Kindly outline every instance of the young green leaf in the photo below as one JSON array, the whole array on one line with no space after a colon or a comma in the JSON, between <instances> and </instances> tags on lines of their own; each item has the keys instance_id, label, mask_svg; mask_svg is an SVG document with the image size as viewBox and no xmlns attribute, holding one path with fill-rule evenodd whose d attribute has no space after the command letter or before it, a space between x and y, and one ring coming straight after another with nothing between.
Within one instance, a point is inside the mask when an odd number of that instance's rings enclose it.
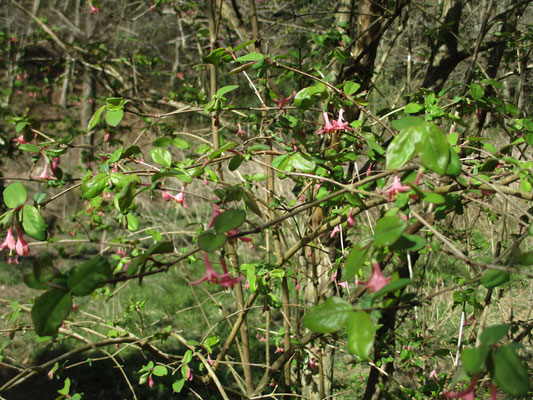
<instances>
[{"instance_id":1,"label":"young green leaf","mask_svg":"<svg viewBox=\"0 0 533 400\"><path fill-rule=\"evenodd\" d=\"M356 244L350 252L345 260L344 267L342 271L342 280L347 281L351 280L355 275L355 274L359 272L360 268L366 260L367 255L369 251L370 247L362 248L360 244Z\"/></svg>"},{"instance_id":2,"label":"young green leaf","mask_svg":"<svg viewBox=\"0 0 533 400\"><path fill-rule=\"evenodd\" d=\"M16 208L20 206L26 202L27 198L27 193L24 187L21 182L17 181L17 182L12 183L5 188L3 192L3 197L5 205L9 208Z\"/></svg>"},{"instance_id":3,"label":"young green leaf","mask_svg":"<svg viewBox=\"0 0 533 400\"><path fill-rule=\"evenodd\" d=\"M47 230L48 226L40 214L38 210L34 206L30 205L24 205L22 214L23 218L22 226L26 234L37 240L41 240L42 241L46 240L47 234Z\"/></svg>"},{"instance_id":4,"label":"young green leaf","mask_svg":"<svg viewBox=\"0 0 533 400\"><path fill-rule=\"evenodd\" d=\"M357 355L364 360L366 360L373 346L375 331L373 323L368 313L361 311L353 312L348 314L349 317L347 321L348 347L348 351L352 354Z\"/></svg>"},{"instance_id":5,"label":"young green leaf","mask_svg":"<svg viewBox=\"0 0 533 400\"><path fill-rule=\"evenodd\" d=\"M386 169L396 169L401 167L411 159L415 152L415 137L416 133L415 128L406 128L397 135L388 146L386 156Z\"/></svg>"},{"instance_id":6,"label":"young green leaf","mask_svg":"<svg viewBox=\"0 0 533 400\"><path fill-rule=\"evenodd\" d=\"M390 216L388 217L384 217L377 221L374 237L374 244L379 247L389 246L396 242L401 236L406 228L408 224L403 220L396 216Z\"/></svg>"}]
</instances>

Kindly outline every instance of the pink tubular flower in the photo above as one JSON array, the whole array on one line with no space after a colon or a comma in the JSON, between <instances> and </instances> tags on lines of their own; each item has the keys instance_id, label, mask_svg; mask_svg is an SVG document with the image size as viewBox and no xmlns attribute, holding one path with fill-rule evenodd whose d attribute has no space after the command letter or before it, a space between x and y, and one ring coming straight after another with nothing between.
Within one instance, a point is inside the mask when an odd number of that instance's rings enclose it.
<instances>
[{"instance_id":1,"label":"pink tubular flower","mask_svg":"<svg viewBox=\"0 0 533 400\"><path fill-rule=\"evenodd\" d=\"M334 129L339 131L341 130L352 131L348 123L343 121L343 116L344 110L342 109L339 110L339 115L337 121L334 121L333 124Z\"/></svg>"},{"instance_id":2,"label":"pink tubular flower","mask_svg":"<svg viewBox=\"0 0 533 400\"><path fill-rule=\"evenodd\" d=\"M341 232L341 230L340 225L336 225L338 226L335 226L333 230L332 230L330 234L330 238L332 238L337 235L336 234Z\"/></svg>"},{"instance_id":3,"label":"pink tubular flower","mask_svg":"<svg viewBox=\"0 0 533 400\"><path fill-rule=\"evenodd\" d=\"M347 218L346 223L348 227L352 227L354 225L353 214L353 209L351 209L349 213L348 220Z\"/></svg>"},{"instance_id":4,"label":"pink tubular flower","mask_svg":"<svg viewBox=\"0 0 533 400\"><path fill-rule=\"evenodd\" d=\"M30 249L28 243L24 240L23 235L21 229L17 225L17 229L18 237L16 243L16 250L17 254L21 256L25 256L29 254Z\"/></svg>"},{"instance_id":5,"label":"pink tubular flower","mask_svg":"<svg viewBox=\"0 0 533 400\"><path fill-rule=\"evenodd\" d=\"M186 375L187 380L192 381L193 379L193 375L191 369L189 368Z\"/></svg>"},{"instance_id":6,"label":"pink tubular flower","mask_svg":"<svg viewBox=\"0 0 533 400\"><path fill-rule=\"evenodd\" d=\"M293 94L291 96L287 97L281 96L281 99L273 99L273 100L277 105L278 103L279 110L283 112L284 115L285 113L286 115L287 111L284 107L295 97L296 93L294 91Z\"/></svg>"},{"instance_id":7,"label":"pink tubular flower","mask_svg":"<svg viewBox=\"0 0 533 400\"><path fill-rule=\"evenodd\" d=\"M240 123L237 123L238 129L238 130L235 134L238 136L244 136L245 133L242 129Z\"/></svg>"},{"instance_id":8,"label":"pink tubular flower","mask_svg":"<svg viewBox=\"0 0 533 400\"><path fill-rule=\"evenodd\" d=\"M223 287L233 287L235 284L240 282L243 278L242 276L235 278L231 278L229 273L227 270L224 260L222 260L222 267L224 271L224 275L219 275L213 268L211 265L206 252L202 252L203 257L206 268L206 273L205 271L204 277L197 281L191 283L191 285L196 285L206 281L213 283L219 284Z\"/></svg>"},{"instance_id":9,"label":"pink tubular flower","mask_svg":"<svg viewBox=\"0 0 533 400\"><path fill-rule=\"evenodd\" d=\"M380 264L376 262L372 262L372 274L370 279L368 283L366 284L366 288L371 292L375 292L380 290L390 282L390 277L386 278L383 274L379 265Z\"/></svg>"},{"instance_id":10,"label":"pink tubular flower","mask_svg":"<svg viewBox=\"0 0 533 400\"><path fill-rule=\"evenodd\" d=\"M214 226L214 220L221 212L217 204L213 203L213 212L211 216L208 224L208 228L210 228Z\"/></svg>"},{"instance_id":11,"label":"pink tubular flower","mask_svg":"<svg viewBox=\"0 0 533 400\"><path fill-rule=\"evenodd\" d=\"M91 2L90 5L90 14L94 14L99 12L99 8L95 7Z\"/></svg>"},{"instance_id":12,"label":"pink tubular flower","mask_svg":"<svg viewBox=\"0 0 533 400\"><path fill-rule=\"evenodd\" d=\"M6 238L2 244L0 246L0 250L2 250L7 247L12 251L16 249L16 241L12 231L13 226L10 226L7 232Z\"/></svg>"},{"instance_id":13,"label":"pink tubular flower","mask_svg":"<svg viewBox=\"0 0 533 400\"><path fill-rule=\"evenodd\" d=\"M390 202L392 198L392 196L402 192L406 192L412 189L408 186L402 185L401 181L397 174L394 175L394 176L392 185L387 189L382 192L383 194L387 194L388 198L388 202Z\"/></svg>"},{"instance_id":14,"label":"pink tubular flower","mask_svg":"<svg viewBox=\"0 0 533 400\"><path fill-rule=\"evenodd\" d=\"M17 144L20 145L22 144L25 144L30 143L25 139L24 135L20 135L20 136L12 140Z\"/></svg>"},{"instance_id":15,"label":"pink tubular flower","mask_svg":"<svg viewBox=\"0 0 533 400\"><path fill-rule=\"evenodd\" d=\"M60 158L58 157L53 157L50 164L50 172L53 174L55 174L55 170L58 166L60 163Z\"/></svg>"},{"instance_id":16,"label":"pink tubular flower","mask_svg":"<svg viewBox=\"0 0 533 400\"><path fill-rule=\"evenodd\" d=\"M274 353L276 354L284 351L284 349L282 347L278 346L277 346L275 351Z\"/></svg>"},{"instance_id":17,"label":"pink tubular flower","mask_svg":"<svg viewBox=\"0 0 533 400\"><path fill-rule=\"evenodd\" d=\"M154 381L152 376L151 373L148 377L147 382L150 388L152 388L154 385Z\"/></svg>"},{"instance_id":18,"label":"pink tubular flower","mask_svg":"<svg viewBox=\"0 0 533 400\"><path fill-rule=\"evenodd\" d=\"M429 376L430 380L432 378L438 379L437 378L436 366L431 372Z\"/></svg>"},{"instance_id":19,"label":"pink tubular flower","mask_svg":"<svg viewBox=\"0 0 533 400\"><path fill-rule=\"evenodd\" d=\"M161 194L164 201L168 201L173 200L177 203L182 205L186 208L189 209L188 205L186 203L184 198L184 194L182 191L177 194L174 196L170 195L167 191L163 189Z\"/></svg>"},{"instance_id":20,"label":"pink tubular flower","mask_svg":"<svg viewBox=\"0 0 533 400\"><path fill-rule=\"evenodd\" d=\"M467 389L458 393L454 392L455 391L450 391L442 393L443 396L450 398L459 398L462 400L474 400L475 398L474 390L477 383L478 378L477 375L474 375L471 380L471 382ZM492 392L491 395L492 397Z\"/></svg>"},{"instance_id":21,"label":"pink tubular flower","mask_svg":"<svg viewBox=\"0 0 533 400\"><path fill-rule=\"evenodd\" d=\"M324 123L324 128L316 131L317 134L324 133L333 133L336 129L336 125L332 125L329 120L329 117L326 111L323 113Z\"/></svg>"}]
</instances>

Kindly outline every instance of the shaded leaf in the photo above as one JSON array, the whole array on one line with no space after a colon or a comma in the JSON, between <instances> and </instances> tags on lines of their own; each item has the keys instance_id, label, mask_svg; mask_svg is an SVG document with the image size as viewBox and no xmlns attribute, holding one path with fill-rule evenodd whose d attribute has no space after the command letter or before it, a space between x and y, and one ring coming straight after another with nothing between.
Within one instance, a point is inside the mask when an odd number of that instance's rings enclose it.
<instances>
[{"instance_id":1,"label":"shaded leaf","mask_svg":"<svg viewBox=\"0 0 533 400\"><path fill-rule=\"evenodd\" d=\"M207 252L211 252L217 249L225 244L226 240L226 236L222 233L217 233L206 231L201 234L198 238L198 246L203 250Z\"/></svg>"},{"instance_id":2,"label":"shaded leaf","mask_svg":"<svg viewBox=\"0 0 533 400\"><path fill-rule=\"evenodd\" d=\"M31 311L31 315L35 328L35 332L40 336L50 336L56 334L63 321L69 314L72 308L72 298L69 292L57 289L51 289L35 299L35 301Z\"/></svg>"},{"instance_id":3,"label":"shaded leaf","mask_svg":"<svg viewBox=\"0 0 533 400\"><path fill-rule=\"evenodd\" d=\"M501 285L509 281L510 277L509 273L500 270L488 269L482 276L480 282L484 287L488 289L496 287Z\"/></svg>"},{"instance_id":4,"label":"shaded leaf","mask_svg":"<svg viewBox=\"0 0 533 400\"><path fill-rule=\"evenodd\" d=\"M342 279L345 281L351 280L358 272L366 260L367 255L369 251L370 247L361 248L361 244L356 244L350 252L345 261L343 270L342 271Z\"/></svg>"},{"instance_id":5,"label":"shaded leaf","mask_svg":"<svg viewBox=\"0 0 533 400\"><path fill-rule=\"evenodd\" d=\"M69 275L67 279L67 284L69 288L74 296L83 296L88 295L94 291L98 287L109 280L112 274L110 266L106 258L99 255L83 263L74 269Z\"/></svg>"},{"instance_id":6,"label":"shaded leaf","mask_svg":"<svg viewBox=\"0 0 533 400\"><path fill-rule=\"evenodd\" d=\"M238 227L244 223L246 218L246 212L243 210L232 209L234 210L228 210L216 216L214 220L214 228L216 232L221 233L229 231Z\"/></svg>"},{"instance_id":7,"label":"shaded leaf","mask_svg":"<svg viewBox=\"0 0 533 400\"><path fill-rule=\"evenodd\" d=\"M509 346L503 346L493 351L494 380L499 387L506 393L515 396L526 396L530 388L528 373L515 351Z\"/></svg>"}]
</instances>

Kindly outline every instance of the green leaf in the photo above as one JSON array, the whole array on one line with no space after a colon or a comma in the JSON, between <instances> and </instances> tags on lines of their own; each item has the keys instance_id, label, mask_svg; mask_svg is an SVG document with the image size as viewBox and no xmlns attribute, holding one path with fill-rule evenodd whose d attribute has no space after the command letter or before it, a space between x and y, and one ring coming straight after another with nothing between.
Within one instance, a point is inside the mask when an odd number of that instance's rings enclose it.
<instances>
[{"instance_id":1,"label":"green leaf","mask_svg":"<svg viewBox=\"0 0 533 400\"><path fill-rule=\"evenodd\" d=\"M417 251L425 247L428 239L416 235L406 234L402 234L400 238L391 246L391 250L396 251L402 250L407 251Z\"/></svg>"},{"instance_id":2,"label":"green leaf","mask_svg":"<svg viewBox=\"0 0 533 400\"><path fill-rule=\"evenodd\" d=\"M520 252L516 257L516 261L519 265L523 265L525 266L529 265L533 265L533 251L530 251L526 252Z\"/></svg>"},{"instance_id":3,"label":"green leaf","mask_svg":"<svg viewBox=\"0 0 533 400\"><path fill-rule=\"evenodd\" d=\"M416 103L410 103L405 106L404 111L406 114L410 114L417 113L424 109L424 106L420 104Z\"/></svg>"},{"instance_id":4,"label":"green leaf","mask_svg":"<svg viewBox=\"0 0 533 400\"><path fill-rule=\"evenodd\" d=\"M488 269L482 276L480 282L484 287L488 289L496 287L501 285L509 281L510 277L509 273L500 270Z\"/></svg>"},{"instance_id":5,"label":"green leaf","mask_svg":"<svg viewBox=\"0 0 533 400\"><path fill-rule=\"evenodd\" d=\"M101 115L105 108L105 107L103 104L102 106L98 108L91 118L88 124L87 130L89 131L93 129L100 121Z\"/></svg>"},{"instance_id":6,"label":"green leaf","mask_svg":"<svg viewBox=\"0 0 533 400\"><path fill-rule=\"evenodd\" d=\"M345 326L347 321L352 313L353 308L351 304L344 300L338 297L330 297L322 304L311 307L306 313L302 322L305 327L315 332L324 333L329 333L337 331Z\"/></svg>"},{"instance_id":7,"label":"green leaf","mask_svg":"<svg viewBox=\"0 0 533 400\"><path fill-rule=\"evenodd\" d=\"M503 324L499 325L496 325L485 328L481 335L480 339L481 343L482 343L488 346L492 346L497 344L500 340L504 338L509 328L509 324Z\"/></svg>"},{"instance_id":8,"label":"green leaf","mask_svg":"<svg viewBox=\"0 0 533 400\"><path fill-rule=\"evenodd\" d=\"M64 386L62 389L58 390L58 393L63 395L66 396L69 394L71 382L69 378L67 377L64 382Z\"/></svg>"},{"instance_id":9,"label":"green leaf","mask_svg":"<svg viewBox=\"0 0 533 400\"><path fill-rule=\"evenodd\" d=\"M529 378L527 370L522 363L520 359L515 352L510 346L503 346L493 351L494 379L496 383L504 392L513 396L523 396L527 395L530 389Z\"/></svg>"},{"instance_id":10,"label":"green leaf","mask_svg":"<svg viewBox=\"0 0 533 400\"><path fill-rule=\"evenodd\" d=\"M164 241L166 242L158 242L153 245L149 248L145 254L149 255L156 254L165 254L174 252L174 247L172 243L173 242Z\"/></svg>"},{"instance_id":11,"label":"green leaf","mask_svg":"<svg viewBox=\"0 0 533 400\"><path fill-rule=\"evenodd\" d=\"M113 152L113 153L109 158L109 159L107 160L109 164L114 163L120 160L121 157L123 152L123 148L122 146Z\"/></svg>"},{"instance_id":12,"label":"green leaf","mask_svg":"<svg viewBox=\"0 0 533 400\"><path fill-rule=\"evenodd\" d=\"M172 162L172 156L169 150L165 148L154 148L150 150L150 155L153 161L164 166L169 167L171 166Z\"/></svg>"},{"instance_id":13,"label":"green leaf","mask_svg":"<svg viewBox=\"0 0 533 400\"><path fill-rule=\"evenodd\" d=\"M296 153L290 156L291 162L294 168L304 173L311 173L315 171L316 165L310 156L305 155L301 153Z\"/></svg>"},{"instance_id":14,"label":"green leaf","mask_svg":"<svg viewBox=\"0 0 533 400\"><path fill-rule=\"evenodd\" d=\"M347 81L346 83L345 81L343 88L344 92L348 95L351 95L357 92L359 89L361 85L357 83L351 81Z\"/></svg>"},{"instance_id":15,"label":"green leaf","mask_svg":"<svg viewBox=\"0 0 533 400\"><path fill-rule=\"evenodd\" d=\"M125 103L123 99L120 97L111 97L106 99L106 105L105 105L108 110L116 110L123 109Z\"/></svg>"},{"instance_id":16,"label":"green leaf","mask_svg":"<svg viewBox=\"0 0 533 400\"><path fill-rule=\"evenodd\" d=\"M464 368L470 376L483 372L485 365L485 361L489 352L489 347L483 345L473 348L464 348L461 353L461 358Z\"/></svg>"},{"instance_id":17,"label":"green leaf","mask_svg":"<svg viewBox=\"0 0 533 400\"><path fill-rule=\"evenodd\" d=\"M31 205L24 205L23 210L23 221L22 225L25 232L27 234L33 238L42 241L46 240L47 235L46 231L48 227L44 220L37 209L37 208Z\"/></svg>"},{"instance_id":18,"label":"green leaf","mask_svg":"<svg viewBox=\"0 0 533 400\"><path fill-rule=\"evenodd\" d=\"M430 193L425 193L423 199L424 201L429 203L438 204L436 205L444 204L446 201L445 197L437 193L436 193L428 192Z\"/></svg>"},{"instance_id":19,"label":"green leaf","mask_svg":"<svg viewBox=\"0 0 533 400\"><path fill-rule=\"evenodd\" d=\"M35 327L35 331L38 336L51 336L56 334L63 321L69 314L72 308L72 298L69 292L57 289L51 289L35 299L35 301L31 311L31 316Z\"/></svg>"},{"instance_id":20,"label":"green leaf","mask_svg":"<svg viewBox=\"0 0 533 400\"><path fill-rule=\"evenodd\" d=\"M158 137L160 138L156 138L152 143L152 146L155 147L167 147L173 141L168 137Z\"/></svg>"},{"instance_id":21,"label":"green leaf","mask_svg":"<svg viewBox=\"0 0 533 400\"><path fill-rule=\"evenodd\" d=\"M157 365L153 368L152 373L156 376L160 376L158 377L164 376L168 374L168 372L167 368L161 365Z\"/></svg>"},{"instance_id":22,"label":"green leaf","mask_svg":"<svg viewBox=\"0 0 533 400\"><path fill-rule=\"evenodd\" d=\"M27 198L27 194L26 190L22 184L22 183L17 181L17 182L12 183L5 188L3 192L3 197L5 205L9 208L16 208L20 206L26 202Z\"/></svg>"},{"instance_id":23,"label":"green leaf","mask_svg":"<svg viewBox=\"0 0 533 400\"><path fill-rule=\"evenodd\" d=\"M67 280L67 284L69 288L74 296L85 296L90 294L98 287L109 280L111 278L112 272L109 263L105 257L98 255L83 263L72 270Z\"/></svg>"},{"instance_id":24,"label":"green leaf","mask_svg":"<svg viewBox=\"0 0 533 400\"><path fill-rule=\"evenodd\" d=\"M418 134L415 143L415 148L417 153L421 160L423 165L441 175L444 175L450 159L450 149L446 138L440 129L435 124L428 122L426 122L420 126L411 129L415 129Z\"/></svg>"},{"instance_id":25,"label":"green leaf","mask_svg":"<svg viewBox=\"0 0 533 400\"><path fill-rule=\"evenodd\" d=\"M198 246L203 250L207 252L211 252L221 247L225 244L226 240L226 236L222 233L215 233L211 231L207 231L198 236Z\"/></svg>"},{"instance_id":26,"label":"green leaf","mask_svg":"<svg viewBox=\"0 0 533 400\"><path fill-rule=\"evenodd\" d=\"M446 175L451 176L459 176L461 172L461 162L459 157L457 153L454 149L450 147L449 152L449 162L447 166L445 171Z\"/></svg>"},{"instance_id":27,"label":"green leaf","mask_svg":"<svg viewBox=\"0 0 533 400\"><path fill-rule=\"evenodd\" d=\"M263 217L262 213L257 203L247 192L243 191L242 192L242 199L246 205L247 209L251 210L253 213L260 217Z\"/></svg>"},{"instance_id":28,"label":"green leaf","mask_svg":"<svg viewBox=\"0 0 533 400\"><path fill-rule=\"evenodd\" d=\"M181 138L180 138L177 137L172 140L172 144L176 147L182 149L189 149L190 147L190 143L187 141Z\"/></svg>"},{"instance_id":29,"label":"green leaf","mask_svg":"<svg viewBox=\"0 0 533 400\"><path fill-rule=\"evenodd\" d=\"M403 220L396 216L391 216L387 217L384 217L377 221L374 237L374 244L379 247L390 246L400 238L406 228L408 224Z\"/></svg>"},{"instance_id":30,"label":"green leaf","mask_svg":"<svg viewBox=\"0 0 533 400\"><path fill-rule=\"evenodd\" d=\"M140 184L140 178L136 175L126 175L122 173L115 172L110 174L109 175L109 179L112 183L114 185L119 188L121 188L125 186L129 182Z\"/></svg>"},{"instance_id":31,"label":"green leaf","mask_svg":"<svg viewBox=\"0 0 533 400\"><path fill-rule=\"evenodd\" d=\"M228 165L228 169L231 171L234 171L239 168L243 161L244 161L244 157L241 155L235 155L230 161Z\"/></svg>"},{"instance_id":32,"label":"green leaf","mask_svg":"<svg viewBox=\"0 0 533 400\"><path fill-rule=\"evenodd\" d=\"M304 110L308 108L312 105L312 97L310 93L310 89L311 88L308 87L301 89L296 95L294 99L294 105L299 108L303 110Z\"/></svg>"},{"instance_id":33,"label":"green leaf","mask_svg":"<svg viewBox=\"0 0 533 400\"><path fill-rule=\"evenodd\" d=\"M121 109L107 109L105 117L106 121L106 122L109 126L116 127L121 121L124 115L124 111Z\"/></svg>"},{"instance_id":34,"label":"green leaf","mask_svg":"<svg viewBox=\"0 0 533 400\"><path fill-rule=\"evenodd\" d=\"M217 233L223 233L229 231L238 227L244 223L246 218L246 212L243 210L232 209L234 210L228 210L216 216L214 220L214 228Z\"/></svg>"},{"instance_id":35,"label":"green leaf","mask_svg":"<svg viewBox=\"0 0 533 400\"><path fill-rule=\"evenodd\" d=\"M119 212L124 213L130 208L133 202L134 197L136 188L138 184L134 181L130 179L124 186L119 193L115 195L113 199L113 203Z\"/></svg>"},{"instance_id":36,"label":"green leaf","mask_svg":"<svg viewBox=\"0 0 533 400\"><path fill-rule=\"evenodd\" d=\"M358 311L347 314L349 315L347 322L348 348L349 352L358 356L364 360L366 360L372 348L374 340L375 332L374 326L369 314L363 311Z\"/></svg>"},{"instance_id":37,"label":"green leaf","mask_svg":"<svg viewBox=\"0 0 533 400\"><path fill-rule=\"evenodd\" d=\"M93 198L97 196L104 190L108 182L107 177L104 173L100 173L95 176L84 181L81 186L82 197L87 198L85 199Z\"/></svg>"},{"instance_id":38,"label":"green leaf","mask_svg":"<svg viewBox=\"0 0 533 400\"><path fill-rule=\"evenodd\" d=\"M61 276L61 271L55 267L54 267L52 259L48 253L42 253L33 259L33 275L37 281L43 284L51 281L55 278ZM45 286L44 289L48 289L48 286Z\"/></svg>"},{"instance_id":39,"label":"green leaf","mask_svg":"<svg viewBox=\"0 0 533 400\"><path fill-rule=\"evenodd\" d=\"M475 100L479 100L483 97L484 93L484 90L482 86L478 84L474 83L475 84L471 84L470 89L471 94L473 99Z\"/></svg>"},{"instance_id":40,"label":"green leaf","mask_svg":"<svg viewBox=\"0 0 533 400\"><path fill-rule=\"evenodd\" d=\"M18 149L25 151L36 153L37 153L40 151L40 147L39 146L28 143L25 143L18 146Z\"/></svg>"},{"instance_id":41,"label":"green leaf","mask_svg":"<svg viewBox=\"0 0 533 400\"><path fill-rule=\"evenodd\" d=\"M174 382L172 385L173 392L178 393L180 393L184 385L185 381L185 379L183 378Z\"/></svg>"},{"instance_id":42,"label":"green leaf","mask_svg":"<svg viewBox=\"0 0 533 400\"><path fill-rule=\"evenodd\" d=\"M424 123L423 119L417 116L408 116L403 118L392 121L392 125L396 130L401 131L406 128L414 126L418 126Z\"/></svg>"},{"instance_id":43,"label":"green leaf","mask_svg":"<svg viewBox=\"0 0 533 400\"><path fill-rule=\"evenodd\" d=\"M222 87L221 88L217 90L216 95L217 97L221 97L225 94L230 92L238 88L240 86L236 85L230 85Z\"/></svg>"},{"instance_id":44,"label":"green leaf","mask_svg":"<svg viewBox=\"0 0 533 400\"><path fill-rule=\"evenodd\" d=\"M343 270L342 271L342 279L345 281L351 280L355 275L355 274L359 272L360 268L364 263L370 248L371 247L361 248L361 244L356 244L350 252L345 261Z\"/></svg>"},{"instance_id":45,"label":"green leaf","mask_svg":"<svg viewBox=\"0 0 533 400\"><path fill-rule=\"evenodd\" d=\"M252 52L252 53L247 54L237 58L235 61L242 62L256 61L260 61L264 59L264 56L261 54L256 52Z\"/></svg>"},{"instance_id":46,"label":"green leaf","mask_svg":"<svg viewBox=\"0 0 533 400\"><path fill-rule=\"evenodd\" d=\"M132 232L138 231L139 223L138 219L133 215L134 214L128 213L126 217L127 219L127 229Z\"/></svg>"},{"instance_id":47,"label":"green leaf","mask_svg":"<svg viewBox=\"0 0 533 400\"><path fill-rule=\"evenodd\" d=\"M412 158L415 152L415 138L414 140L415 133L414 128L406 128L397 135L388 146L386 154L386 169L396 169L401 167Z\"/></svg>"}]
</instances>

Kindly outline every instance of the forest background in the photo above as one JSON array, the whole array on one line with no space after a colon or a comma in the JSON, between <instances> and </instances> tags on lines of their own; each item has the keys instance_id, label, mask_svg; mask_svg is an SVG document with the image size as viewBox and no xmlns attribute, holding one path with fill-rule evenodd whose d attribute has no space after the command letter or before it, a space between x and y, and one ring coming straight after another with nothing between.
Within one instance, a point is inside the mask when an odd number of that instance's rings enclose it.
<instances>
[{"instance_id":1,"label":"forest background","mask_svg":"<svg viewBox=\"0 0 533 400\"><path fill-rule=\"evenodd\" d=\"M530 1L490 0L406 0L268 1L264 0L44 1L1 0L0 6L0 153L2 256L0 263L0 399L54 398L211 399L360 399L509 398L531 397L531 373L533 190L532 52L533 14Z\"/></svg>"}]
</instances>

